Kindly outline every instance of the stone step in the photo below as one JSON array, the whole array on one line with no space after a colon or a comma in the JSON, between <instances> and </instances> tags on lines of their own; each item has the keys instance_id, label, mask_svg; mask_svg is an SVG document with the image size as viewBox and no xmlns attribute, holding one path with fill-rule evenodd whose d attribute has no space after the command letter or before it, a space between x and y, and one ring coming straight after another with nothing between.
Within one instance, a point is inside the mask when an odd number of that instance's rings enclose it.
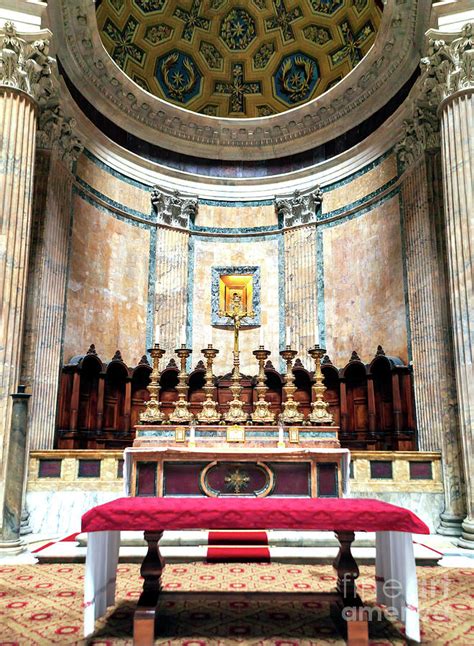
<instances>
[{"instance_id":1,"label":"stone step","mask_svg":"<svg viewBox=\"0 0 474 646\"><path fill-rule=\"evenodd\" d=\"M339 543L332 532L319 532L303 531L297 532L264 530L268 535L268 545L278 547L338 547ZM193 531L165 531L160 542L160 547L183 546L208 546L208 530L195 530ZM143 532L131 532L123 531L121 535L121 547L145 546L146 544L143 538ZM375 533L358 532L353 543L353 547L375 547ZM87 533L81 533L76 540L80 546L87 546Z\"/></svg>"}]
</instances>

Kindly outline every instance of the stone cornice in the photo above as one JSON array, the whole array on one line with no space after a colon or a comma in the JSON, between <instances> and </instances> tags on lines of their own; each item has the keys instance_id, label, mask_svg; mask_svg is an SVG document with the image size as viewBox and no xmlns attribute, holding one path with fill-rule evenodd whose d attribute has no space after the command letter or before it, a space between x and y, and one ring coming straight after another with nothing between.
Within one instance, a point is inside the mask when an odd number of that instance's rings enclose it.
<instances>
[{"instance_id":1,"label":"stone cornice","mask_svg":"<svg viewBox=\"0 0 474 646\"><path fill-rule=\"evenodd\" d=\"M7 21L0 30L0 87L15 89L26 93L35 101L41 105L47 101L53 92L51 76L53 60L49 55L49 49L51 33L49 30L42 30L35 33L21 33L17 31L13 22Z\"/></svg>"},{"instance_id":2,"label":"stone cornice","mask_svg":"<svg viewBox=\"0 0 474 646\"><path fill-rule=\"evenodd\" d=\"M378 109L402 86L416 67L420 54L416 44L424 30L430 0L393 0L385 8L379 34L373 48L355 69L331 90L311 102L278 115L256 119L223 119L197 114L167 103L143 90L127 77L112 60L103 47L97 28L94 3L87 0L72 3L65 0L57 0L50 16L58 43L58 55L71 81L80 87L86 98L105 114L113 114L113 120L122 128L153 143L185 154L189 152L189 144L193 143L193 153L204 157L228 159L263 159L292 154L311 148L340 134L364 120Z\"/></svg>"}]
</instances>

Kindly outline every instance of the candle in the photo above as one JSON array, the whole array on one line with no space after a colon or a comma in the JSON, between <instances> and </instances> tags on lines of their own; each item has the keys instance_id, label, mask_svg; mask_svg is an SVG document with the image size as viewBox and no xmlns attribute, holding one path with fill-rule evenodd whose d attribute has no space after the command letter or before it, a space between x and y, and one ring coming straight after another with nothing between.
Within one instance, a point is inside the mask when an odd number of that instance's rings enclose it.
<instances>
[{"instance_id":1,"label":"candle","mask_svg":"<svg viewBox=\"0 0 474 646\"><path fill-rule=\"evenodd\" d=\"M160 340L160 325L157 323L156 322L155 329L155 344L159 344Z\"/></svg>"},{"instance_id":2,"label":"candle","mask_svg":"<svg viewBox=\"0 0 474 646\"><path fill-rule=\"evenodd\" d=\"M280 424L279 427L279 437L278 442L280 445L283 444L284 440L284 429L282 424Z\"/></svg>"},{"instance_id":3,"label":"candle","mask_svg":"<svg viewBox=\"0 0 474 646\"><path fill-rule=\"evenodd\" d=\"M212 347L213 341L213 328L211 325L210 334L210 344Z\"/></svg>"},{"instance_id":4,"label":"candle","mask_svg":"<svg viewBox=\"0 0 474 646\"><path fill-rule=\"evenodd\" d=\"M195 428L194 424L190 426L189 439L189 444L194 445L195 443Z\"/></svg>"},{"instance_id":5,"label":"candle","mask_svg":"<svg viewBox=\"0 0 474 646\"><path fill-rule=\"evenodd\" d=\"M259 344L260 346L264 346L264 338L263 331L263 327L261 324L259 334Z\"/></svg>"},{"instance_id":6,"label":"candle","mask_svg":"<svg viewBox=\"0 0 474 646\"><path fill-rule=\"evenodd\" d=\"M181 334L180 341L181 345L186 345L186 326L183 324L181 327Z\"/></svg>"},{"instance_id":7,"label":"candle","mask_svg":"<svg viewBox=\"0 0 474 646\"><path fill-rule=\"evenodd\" d=\"M290 326L287 326L286 329L286 344L287 346L291 346L291 330Z\"/></svg>"},{"instance_id":8,"label":"candle","mask_svg":"<svg viewBox=\"0 0 474 646\"><path fill-rule=\"evenodd\" d=\"M315 326L315 344L318 345L319 345L319 326L317 318L316 317Z\"/></svg>"}]
</instances>

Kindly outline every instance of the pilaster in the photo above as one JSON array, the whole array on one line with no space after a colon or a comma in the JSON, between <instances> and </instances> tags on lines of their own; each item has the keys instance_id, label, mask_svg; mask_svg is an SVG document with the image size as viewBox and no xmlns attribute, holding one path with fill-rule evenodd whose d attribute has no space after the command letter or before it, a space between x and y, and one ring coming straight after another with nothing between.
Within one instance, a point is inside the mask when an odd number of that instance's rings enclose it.
<instances>
[{"instance_id":1,"label":"pilaster","mask_svg":"<svg viewBox=\"0 0 474 646\"><path fill-rule=\"evenodd\" d=\"M182 196L178 192L169 193L155 186L152 191L151 198L152 205L157 217L156 264L155 293L155 304L154 320L160 325L161 335L161 346L166 347L174 347L176 340L181 338L181 330L187 319L187 299L188 289L193 289L188 284L188 270L189 226L194 220L197 212L198 204L197 198L193 196Z\"/></svg>"}]
</instances>

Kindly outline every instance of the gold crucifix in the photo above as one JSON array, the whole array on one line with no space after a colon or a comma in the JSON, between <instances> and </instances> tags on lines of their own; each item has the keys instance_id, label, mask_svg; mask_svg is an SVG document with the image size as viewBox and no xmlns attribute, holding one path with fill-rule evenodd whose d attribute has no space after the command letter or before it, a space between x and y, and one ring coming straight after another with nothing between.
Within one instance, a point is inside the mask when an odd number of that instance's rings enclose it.
<instances>
[{"instance_id":1,"label":"gold crucifix","mask_svg":"<svg viewBox=\"0 0 474 646\"><path fill-rule=\"evenodd\" d=\"M239 354L239 332L242 321L245 317L252 317L256 315L252 310L250 311L244 310L242 303L242 298L238 292L234 292L230 304L230 311L219 312L219 316L224 316L232 319L234 326L234 354Z\"/></svg>"}]
</instances>

